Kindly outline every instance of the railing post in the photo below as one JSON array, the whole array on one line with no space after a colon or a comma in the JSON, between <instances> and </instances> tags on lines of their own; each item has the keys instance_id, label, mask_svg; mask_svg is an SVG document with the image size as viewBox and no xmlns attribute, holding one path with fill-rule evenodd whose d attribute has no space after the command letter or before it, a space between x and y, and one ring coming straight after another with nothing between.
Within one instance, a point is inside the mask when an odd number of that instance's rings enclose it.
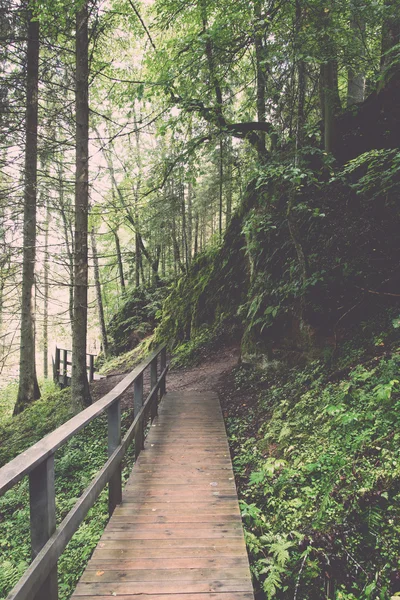
<instances>
[{"instance_id":1,"label":"railing post","mask_svg":"<svg viewBox=\"0 0 400 600\"><path fill-rule=\"evenodd\" d=\"M90 366L89 369L89 381L92 382L94 381L94 355L90 354L89 357Z\"/></svg>"},{"instance_id":2,"label":"railing post","mask_svg":"<svg viewBox=\"0 0 400 600\"><path fill-rule=\"evenodd\" d=\"M118 400L108 408L108 456L110 457L116 449L121 444L121 409L120 400ZM122 483L121 464L120 464L110 479L109 484L109 515L111 516L116 506L122 502Z\"/></svg>"},{"instance_id":3,"label":"railing post","mask_svg":"<svg viewBox=\"0 0 400 600\"><path fill-rule=\"evenodd\" d=\"M56 528L56 512L55 497L54 474L54 456L52 455L33 470L29 476L30 504L30 518L31 540L32 558L35 558L54 532ZM45 582L33 600L58 600L57 565L52 570Z\"/></svg>"},{"instance_id":4,"label":"railing post","mask_svg":"<svg viewBox=\"0 0 400 600\"><path fill-rule=\"evenodd\" d=\"M157 375L158 359L158 355L151 361L150 368L150 379L151 391L157 384L158 377ZM152 399L151 408L151 422L157 416L158 412L158 391Z\"/></svg>"},{"instance_id":5,"label":"railing post","mask_svg":"<svg viewBox=\"0 0 400 600\"><path fill-rule=\"evenodd\" d=\"M167 356L166 347L163 347L161 351L161 364L160 368L162 374L164 370L165 370L167 362ZM160 384L160 398L162 398L166 393L166 377L165 374Z\"/></svg>"},{"instance_id":6,"label":"railing post","mask_svg":"<svg viewBox=\"0 0 400 600\"><path fill-rule=\"evenodd\" d=\"M64 349L63 352L63 384L66 388L68 384L68 351Z\"/></svg>"},{"instance_id":7,"label":"railing post","mask_svg":"<svg viewBox=\"0 0 400 600\"><path fill-rule=\"evenodd\" d=\"M55 353L54 376L55 382L60 385L60 349L56 346Z\"/></svg>"},{"instance_id":8,"label":"railing post","mask_svg":"<svg viewBox=\"0 0 400 600\"><path fill-rule=\"evenodd\" d=\"M143 372L134 380L134 419L141 409L143 404ZM138 428L135 437L135 454L136 460L144 446L144 424L142 419L138 426Z\"/></svg>"}]
</instances>

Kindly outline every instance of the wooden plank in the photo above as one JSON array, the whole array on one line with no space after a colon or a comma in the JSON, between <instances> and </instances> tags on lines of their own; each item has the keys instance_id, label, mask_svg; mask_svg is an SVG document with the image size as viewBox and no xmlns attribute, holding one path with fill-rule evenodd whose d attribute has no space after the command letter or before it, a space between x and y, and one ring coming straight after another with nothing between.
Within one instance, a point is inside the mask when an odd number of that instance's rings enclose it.
<instances>
[{"instance_id":1,"label":"wooden plank","mask_svg":"<svg viewBox=\"0 0 400 600\"><path fill-rule=\"evenodd\" d=\"M167 596L163 594L151 595L145 594L145 600L254 600L254 597L252 593L240 592L236 592L232 593L228 592L229 593L193 593L185 594L187 593L168 594ZM118 600L134 600L138 598L137 594L131 593L133 594L125 595L118 594ZM107 595L107 596L101 595L102 600L115 600L115 595L111 596ZM95 600L100 596L89 596L85 595L85 600ZM74 597L78 597L76 594Z\"/></svg>"},{"instance_id":2,"label":"wooden plank","mask_svg":"<svg viewBox=\"0 0 400 600\"><path fill-rule=\"evenodd\" d=\"M126 549L137 548L141 551L143 556L146 551L156 549L162 549L164 552L164 556L168 556L171 549L183 549L186 551L187 548L211 548L220 551L233 548L240 548L245 551L245 544L243 538L221 539L223 538L210 539L206 538L200 539L196 537L177 540L172 539L160 540L105 540L103 536L97 547L98 548L117 548Z\"/></svg>"},{"instance_id":3,"label":"wooden plank","mask_svg":"<svg viewBox=\"0 0 400 600\"><path fill-rule=\"evenodd\" d=\"M232 569L248 567L247 558L242 556L234 557L217 556L206 558L193 557L167 558L157 558L159 559L141 557L130 559L116 554L111 558L104 559L98 558L93 558L88 565L87 570L93 570L97 571L102 570L106 571L111 570L147 570L154 571L173 569L217 569L225 568Z\"/></svg>"},{"instance_id":4,"label":"wooden plank","mask_svg":"<svg viewBox=\"0 0 400 600\"><path fill-rule=\"evenodd\" d=\"M102 539L107 540L124 540L129 539L142 540L183 539L190 538L194 533L186 530L181 531L171 528L158 531L152 531L146 530L134 532L119 530L107 530L104 534ZM220 530L208 528L210 529L196 530L196 535L199 540L203 538L209 540L213 539L238 538L242 538L242 531Z\"/></svg>"},{"instance_id":5,"label":"wooden plank","mask_svg":"<svg viewBox=\"0 0 400 600\"><path fill-rule=\"evenodd\" d=\"M218 548L211 546L182 548L180 547L168 549L168 559L165 558L166 553L164 548L143 549L135 545L134 547L121 549L117 543L115 548L100 548L96 549L93 555L93 560L130 560L135 559L139 565L144 564L144 561L150 560L153 565L157 566L161 560L166 569L170 559L178 560L177 565L181 564L179 560L186 560L195 558L201 567L201 560L217 558L221 560L236 558L243 560L244 553L242 545L231 546L227 545L222 548Z\"/></svg>"},{"instance_id":6,"label":"wooden plank","mask_svg":"<svg viewBox=\"0 0 400 600\"><path fill-rule=\"evenodd\" d=\"M195 514L191 511L190 513L182 514L176 513L172 515L158 512L157 514L146 515L140 514L122 514L114 515L114 523L119 523L117 522L143 524L146 523L160 523L165 524L176 523L185 524L202 523L217 523L234 520L241 524L241 518L238 512L227 513L227 512L216 514L212 512L199 514Z\"/></svg>"},{"instance_id":7,"label":"wooden plank","mask_svg":"<svg viewBox=\"0 0 400 600\"><path fill-rule=\"evenodd\" d=\"M164 595L163 600L169 600L167 595L182 593L182 581L168 582L163 582L135 582L134 588L129 582L119 583L110 583L108 586L103 583L79 583L76 590L72 598L83 596L91 596L100 597L110 595L114 598L126 594L135 596L136 595L145 594L146 600L150 594L160 594ZM211 593L244 592L251 593L253 592L250 580L230 579L232 580L200 581L193 582L190 587L191 594L206 593Z\"/></svg>"},{"instance_id":8,"label":"wooden plank","mask_svg":"<svg viewBox=\"0 0 400 600\"><path fill-rule=\"evenodd\" d=\"M191 393L182 395L172 394L167 396L150 430L146 444L135 465L123 494L123 502L116 509L72 598L132 598L145 597L149 600L254 600L250 573L227 438L219 404L215 395L209 394L204 398L201 394Z\"/></svg>"},{"instance_id":9,"label":"wooden plank","mask_svg":"<svg viewBox=\"0 0 400 600\"><path fill-rule=\"evenodd\" d=\"M232 579L245 580L248 575L248 566L239 568L223 568L217 569L209 568L203 569L193 568L171 569L158 569L155 573L151 570L147 569L121 569L117 567L115 570L108 569L102 572L94 570L86 569L81 578L81 583L95 583L99 582L103 583L124 582L170 582L175 581L188 582L192 582L212 580L228 580Z\"/></svg>"}]
</instances>

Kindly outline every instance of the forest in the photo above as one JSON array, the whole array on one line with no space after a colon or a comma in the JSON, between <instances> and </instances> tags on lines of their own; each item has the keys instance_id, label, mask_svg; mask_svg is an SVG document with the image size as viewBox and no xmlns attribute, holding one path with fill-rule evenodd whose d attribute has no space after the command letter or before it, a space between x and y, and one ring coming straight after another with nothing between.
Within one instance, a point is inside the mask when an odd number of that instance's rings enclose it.
<instances>
[{"instance_id":1,"label":"forest","mask_svg":"<svg viewBox=\"0 0 400 600\"><path fill-rule=\"evenodd\" d=\"M192 381L219 394L229 444L256 600L400 600L400 261L400 0L0 0L0 468L111 391L104 386L130 371L154 349L167 345L172 386ZM56 520L60 523L107 458L107 418L104 414L68 441L56 454ZM26 477L0 497L0 599L6 599L30 564L29 483ZM69 600L108 520L107 495L103 491L58 562L59 599ZM70 351L69 387L60 386L55 360L60 348ZM96 382L87 381L87 354L95 355ZM130 454L123 459L122 480L127 481L135 458ZM129 430L134 409L122 410L122 432Z\"/></svg>"}]
</instances>

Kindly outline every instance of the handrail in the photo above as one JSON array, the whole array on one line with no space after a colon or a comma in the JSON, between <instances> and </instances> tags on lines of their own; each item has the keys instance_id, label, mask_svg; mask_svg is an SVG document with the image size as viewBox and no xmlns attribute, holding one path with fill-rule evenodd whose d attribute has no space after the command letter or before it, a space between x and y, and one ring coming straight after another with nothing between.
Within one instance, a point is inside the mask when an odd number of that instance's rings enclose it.
<instances>
[{"instance_id":1,"label":"handrail","mask_svg":"<svg viewBox=\"0 0 400 600\"><path fill-rule=\"evenodd\" d=\"M121 462L131 442L135 438L135 455L138 456L143 447L145 426L150 416L152 421L158 412L158 397L162 398L166 391L166 376L168 369L166 362L166 346L160 346L142 363L132 371L112 390L98 401L43 438L43 439L0 469L0 496L29 473L30 479L31 532L33 561L23 576L8 596L6 600L57 600L57 562L63 551L108 482L109 484L109 509L110 515L122 498ZM75 434L106 410L108 411L108 443L109 457L106 463L56 530L55 519L54 453ZM121 422L120 399L122 395L134 382L135 387L134 392L134 420L121 442ZM151 392L143 403L143 372L150 366ZM157 374L157 367L160 355L160 375Z\"/></svg>"},{"instance_id":2,"label":"handrail","mask_svg":"<svg viewBox=\"0 0 400 600\"><path fill-rule=\"evenodd\" d=\"M68 374L68 367L72 366L72 362L68 360L68 355L72 355L72 350L56 347L55 350L55 354L53 362L53 377L55 382L61 386L66 387L70 384L71 378ZM95 366L94 366L96 355L91 353L86 353L86 359L89 357L89 366L86 361L86 369L89 373L89 381L90 383L94 381Z\"/></svg>"}]
</instances>

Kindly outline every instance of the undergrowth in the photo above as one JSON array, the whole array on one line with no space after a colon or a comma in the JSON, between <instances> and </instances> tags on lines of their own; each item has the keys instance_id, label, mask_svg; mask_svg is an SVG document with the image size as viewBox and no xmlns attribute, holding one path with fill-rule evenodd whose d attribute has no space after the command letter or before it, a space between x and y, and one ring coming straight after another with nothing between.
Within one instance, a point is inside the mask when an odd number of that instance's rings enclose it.
<instances>
[{"instance_id":1,"label":"undergrowth","mask_svg":"<svg viewBox=\"0 0 400 600\"><path fill-rule=\"evenodd\" d=\"M131 370L145 358L149 350L149 347L153 340L153 336L149 336L138 344L134 349L123 353L115 357L113 356L103 362L103 363L99 369L99 373L103 375L108 375L125 373Z\"/></svg>"},{"instance_id":2,"label":"undergrowth","mask_svg":"<svg viewBox=\"0 0 400 600\"><path fill-rule=\"evenodd\" d=\"M61 522L87 486L107 460L107 422L106 415L98 418L71 439L55 454L57 525ZM26 569L30 561L29 500L29 480L25 477L22 481L0 498L0 600L4 599ZM0 465L7 462L67 420L72 414L70 402L70 390L63 390L36 402L21 414L0 425ZM73 592L74 588L103 532L108 518L108 491L104 491L68 545L58 564L60 600L67 600ZM123 481L129 476L134 460L133 446L125 457L123 468ZM124 433L132 421L132 414L127 411L122 415L122 429Z\"/></svg>"},{"instance_id":3,"label":"undergrowth","mask_svg":"<svg viewBox=\"0 0 400 600\"><path fill-rule=\"evenodd\" d=\"M7 421L12 415L18 392L18 381L15 381L0 389L0 426ZM46 399L55 393L58 389L55 383L49 379L44 379L39 381L39 386L41 391L42 399Z\"/></svg>"},{"instance_id":4,"label":"undergrowth","mask_svg":"<svg viewBox=\"0 0 400 600\"><path fill-rule=\"evenodd\" d=\"M322 359L289 369L275 362L267 372L241 367L236 370L231 383L234 389L231 400L225 402L227 427L234 458L234 467L240 491L241 508L246 530L246 540L251 559L252 571L260 591L260 598L282 600L328 598L339 600L386 600L400 591L399 557L400 553L400 353L397 346L385 355L357 364L355 348L349 347L345 369L345 353L341 357L342 372L333 372Z\"/></svg>"}]
</instances>

